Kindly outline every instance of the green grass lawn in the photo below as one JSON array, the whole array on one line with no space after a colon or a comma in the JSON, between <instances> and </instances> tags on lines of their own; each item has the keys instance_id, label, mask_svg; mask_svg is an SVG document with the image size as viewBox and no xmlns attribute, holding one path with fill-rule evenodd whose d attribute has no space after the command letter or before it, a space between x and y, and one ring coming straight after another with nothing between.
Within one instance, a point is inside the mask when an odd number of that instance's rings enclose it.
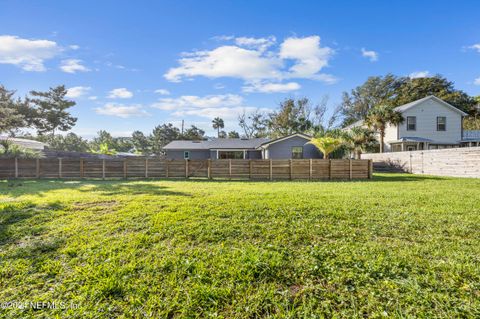
<instances>
[{"instance_id":1,"label":"green grass lawn","mask_svg":"<svg viewBox=\"0 0 480 319\"><path fill-rule=\"evenodd\" d=\"M352 182L329 182L155 181L22 181L12 185L0 180L0 302L52 302L75 303L79 309L0 309L0 318L7 318L192 318L196 317L245 318L273 317L280 318L355 318L376 317L429 318L480 317L480 180L385 174L375 176L373 180Z\"/></svg>"}]
</instances>

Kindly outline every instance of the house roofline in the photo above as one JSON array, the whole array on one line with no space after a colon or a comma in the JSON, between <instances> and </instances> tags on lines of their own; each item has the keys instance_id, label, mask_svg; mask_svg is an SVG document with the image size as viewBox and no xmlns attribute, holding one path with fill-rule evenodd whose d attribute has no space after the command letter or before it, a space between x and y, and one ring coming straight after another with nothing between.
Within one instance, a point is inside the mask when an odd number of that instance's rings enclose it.
<instances>
[{"instance_id":1,"label":"house roofline","mask_svg":"<svg viewBox=\"0 0 480 319\"><path fill-rule=\"evenodd\" d=\"M271 145L284 140L290 139L290 138L298 136L307 139L311 139L312 137L312 136L302 133L294 133L289 135L272 140L261 144L261 145L257 147L257 151L258 150L262 148L265 148Z\"/></svg>"}]
</instances>

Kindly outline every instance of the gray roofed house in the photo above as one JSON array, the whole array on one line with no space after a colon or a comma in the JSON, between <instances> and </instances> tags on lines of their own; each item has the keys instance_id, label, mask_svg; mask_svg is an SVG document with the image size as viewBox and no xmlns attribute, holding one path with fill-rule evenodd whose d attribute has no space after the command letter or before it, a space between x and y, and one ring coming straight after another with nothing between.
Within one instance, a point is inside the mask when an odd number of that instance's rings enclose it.
<instances>
[{"instance_id":1,"label":"gray roofed house","mask_svg":"<svg viewBox=\"0 0 480 319\"><path fill-rule=\"evenodd\" d=\"M14 144L18 145L25 148L40 151L45 149L49 146L45 143L34 140L22 138L16 138L12 137L0 136L0 140L7 140Z\"/></svg>"},{"instance_id":2,"label":"gray roofed house","mask_svg":"<svg viewBox=\"0 0 480 319\"><path fill-rule=\"evenodd\" d=\"M295 133L278 139L259 138L245 139L241 138L231 139L216 138L211 140L194 141L180 140L172 141L163 148L165 150L167 159L281 159L322 158L321 153L312 145L308 143L311 137L307 135L299 133Z\"/></svg>"}]
</instances>

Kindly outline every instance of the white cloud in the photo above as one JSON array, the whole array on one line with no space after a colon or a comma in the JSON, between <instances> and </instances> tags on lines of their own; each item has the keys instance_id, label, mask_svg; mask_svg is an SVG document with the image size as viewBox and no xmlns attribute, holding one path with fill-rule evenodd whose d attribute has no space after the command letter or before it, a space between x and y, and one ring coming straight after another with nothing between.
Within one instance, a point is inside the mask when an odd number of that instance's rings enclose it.
<instances>
[{"instance_id":1,"label":"white cloud","mask_svg":"<svg viewBox=\"0 0 480 319\"><path fill-rule=\"evenodd\" d=\"M159 100L159 102L152 104L151 107L157 108L166 111L173 111L172 115L177 117L186 116L195 116L209 118L220 116L226 120L236 120L239 114L246 112L252 112L258 110L258 108L251 106L245 106L243 99L241 96L233 94L226 94L222 95L209 95L201 97L199 96L181 96L177 98L164 98ZM268 109L260 109L263 111L272 111Z\"/></svg>"},{"instance_id":2,"label":"white cloud","mask_svg":"<svg viewBox=\"0 0 480 319\"><path fill-rule=\"evenodd\" d=\"M70 73L83 72L87 72L91 70L89 69L83 65L82 64L82 60L76 59L67 59L61 61L61 65L60 68L63 72Z\"/></svg>"},{"instance_id":3,"label":"white cloud","mask_svg":"<svg viewBox=\"0 0 480 319\"><path fill-rule=\"evenodd\" d=\"M111 90L109 93L108 98L112 98L112 99L116 98L127 99L133 97L133 93L125 88L118 88Z\"/></svg>"},{"instance_id":4,"label":"white cloud","mask_svg":"<svg viewBox=\"0 0 480 319\"><path fill-rule=\"evenodd\" d=\"M374 62L378 60L378 53L372 50L367 50L364 48L361 49L362 55L362 56L367 58L372 62Z\"/></svg>"},{"instance_id":5,"label":"white cloud","mask_svg":"<svg viewBox=\"0 0 480 319\"><path fill-rule=\"evenodd\" d=\"M301 88L299 84L295 82L281 83L271 83L257 82L253 82L243 87L242 90L249 93L253 92L270 93L284 93L297 90Z\"/></svg>"},{"instance_id":6,"label":"white cloud","mask_svg":"<svg viewBox=\"0 0 480 319\"><path fill-rule=\"evenodd\" d=\"M328 62L334 53L334 50L328 47L321 47L320 42L320 36L309 36L311 37L299 38L288 38L281 44L280 57L284 59L293 59L297 62L288 70L290 71L289 78L300 78L321 79L317 73L323 68L328 65Z\"/></svg>"},{"instance_id":7,"label":"white cloud","mask_svg":"<svg viewBox=\"0 0 480 319\"><path fill-rule=\"evenodd\" d=\"M479 54L480 52L480 43L476 44L475 44L469 47L471 49L476 50Z\"/></svg>"},{"instance_id":8,"label":"white cloud","mask_svg":"<svg viewBox=\"0 0 480 319\"><path fill-rule=\"evenodd\" d=\"M480 87L480 77L476 78L474 81L474 85L479 85Z\"/></svg>"},{"instance_id":9,"label":"white cloud","mask_svg":"<svg viewBox=\"0 0 480 319\"><path fill-rule=\"evenodd\" d=\"M69 48L73 50L77 50L81 48L80 47L79 45L70 45Z\"/></svg>"},{"instance_id":10,"label":"white cloud","mask_svg":"<svg viewBox=\"0 0 480 319\"><path fill-rule=\"evenodd\" d=\"M96 96L89 96L88 99L91 100L96 100L99 98Z\"/></svg>"},{"instance_id":11,"label":"white cloud","mask_svg":"<svg viewBox=\"0 0 480 319\"><path fill-rule=\"evenodd\" d=\"M86 95L91 89L91 87L79 86L75 86L77 87L68 88L67 92L66 97L71 98L77 98Z\"/></svg>"},{"instance_id":12,"label":"white cloud","mask_svg":"<svg viewBox=\"0 0 480 319\"><path fill-rule=\"evenodd\" d=\"M141 105L137 104L130 105L126 105L114 103L106 103L103 107L95 108L95 113L103 115L114 116L122 118L138 117L149 116L150 114L144 110Z\"/></svg>"},{"instance_id":13,"label":"white cloud","mask_svg":"<svg viewBox=\"0 0 480 319\"><path fill-rule=\"evenodd\" d=\"M181 96L177 98L163 98L159 100L159 102L152 104L152 107L157 108L163 110L177 110L183 108L212 108L225 107L238 106L243 103L243 99L241 96L233 94L227 94L223 95L208 95L203 97L195 96Z\"/></svg>"},{"instance_id":14,"label":"white cloud","mask_svg":"<svg viewBox=\"0 0 480 319\"><path fill-rule=\"evenodd\" d=\"M276 41L276 39L274 36L270 36L266 38L263 38L240 37L235 38L235 42L238 46L242 46L244 47L257 49L263 52L264 51L269 47L273 45Z\"/></svg>"},{"instance_id":15,"label":"white cloud","mask_svg":"<svg viewBox=\"0 0 480 319\"><path fill-rule=\"evenodd\" d=\"M234 120L238 119L238 116L244 112L249 113L259 110L255 107L249 107L239 106L237 107L230 107L210 108L194 109L180 110L172 113L173 116L181 117L184 116L195 116L207 118L212 119L219 116L225 120ZM268 109L261 109L261 111L265 111Z\"/></svg>"},{"instance_id":16,"label":"white cloud","mask_svg":"<svg viewBox=\"0 0 480 319\"><path fill-rule=\"evenodd\" d=\"M210 51L197 51L191 56L184 57L179 60L180 66L176 68L172 68L164 75L167 80L174 82L178 82L184 77L204 76L212 78L225 77L229 77L240 78L249 80L267 78L277 78L281 75L278 70L281 65L280 59L265 56L259 51L246 49L235 46L222 46Z\"/></svg>"},{"instance_id":17,"label":"white cloud","mask_svg":"<svg viewBox=\"0 0 480 319\"><path fill-rule=\"evenodd\" d=\"M425 70L423 71L419 71L413 72L409 74L409 77L413 79L414 78L421 78L428 77L429 75L429 71Z\"/></svg>"},{"instance_id":18,"label":"white cloud","mask_svg":"<svg viewBox=\"0 0 480 319\"><path fill-rule=\"evenodd\" d=\"M170 92L168 90L164 89L158 89L153 92L161 95L170 95Z\"/></svg>"},{"instance_id":19,"label":"white cloud","mask_svg":"<svg viewBox=\"0 0 480 319\"><path fill-rule=\"evenodd\" d=\"M47 40L32 40L20 38L16 36L2 35L0 38L0 64L11 64L20 67L26 71L34 71L39 72L47 70L44 65L45 60L51 59L60 53L61 49L56 42Z\"/></svg>"},{"instance_id":20,"label":"white cloud","mask_svg":"<svg viewBox=\"0 0 480 319\"><path fill-rule=\"evenodd\" d=\"M285 39L281 44L278 52L273 50L266 50L275 43L275 37L261 38L235 38L236 45L224 45L211 50L197 51L182 54L182 58L178 60L179 66L168 70L164 76L168 81L178 82L185 78L200 76L211 78L228 77L239 78L249 82L255 81L270 80L280 81L289 78L305 78L323 81L332 82L333 76L319 73L327 65L329 60L334 54L334 50L327 47L321 47L319 35L301 38L293 37Z\"/></svg>"}]
</instances>

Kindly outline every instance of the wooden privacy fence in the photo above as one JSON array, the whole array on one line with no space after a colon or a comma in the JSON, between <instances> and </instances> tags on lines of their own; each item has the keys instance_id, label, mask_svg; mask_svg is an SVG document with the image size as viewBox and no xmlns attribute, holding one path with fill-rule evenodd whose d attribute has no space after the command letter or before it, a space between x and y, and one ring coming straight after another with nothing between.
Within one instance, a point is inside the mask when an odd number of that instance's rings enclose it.
<instances>
[{"instance_id":1,"label":"wooden privacy fence","mask_svg":"<svg viewBox=\"0 0 480 319\"><path fill-rule=\"evenodd\" d=\"M351 160L335 159L331 160L313 159L279 160L169 160L146 158L108 159L82 159L60 158L30 159L18 159L0 159L0 178L103 178L187 178L194 177L230 179L262 179L266 180L281 179L364 179L371 178L373 169L371 160Z\"/></svg>"}]
</instances>

